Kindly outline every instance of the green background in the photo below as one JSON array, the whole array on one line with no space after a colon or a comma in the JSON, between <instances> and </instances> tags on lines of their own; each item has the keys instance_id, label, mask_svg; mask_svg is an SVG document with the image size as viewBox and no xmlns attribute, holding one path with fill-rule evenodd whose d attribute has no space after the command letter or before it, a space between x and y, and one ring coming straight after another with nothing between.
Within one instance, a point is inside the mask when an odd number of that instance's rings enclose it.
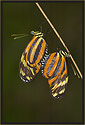
<instances>
[{"instance_id":1,"label":"green background","mask_svg":"<svg viewBox=\"0 0 85 125\"><path fill-rule=\"evenodd\" d=\"M64 48L50 27L47 22L44 23L45 20L43 16L35 4L35 3L26 2L18 3L8 2L4 2L2 3L3 7L2 18L3 41L2 39L3 47L3 122L43 122L59 122L57 123L64 122L62 123L69 122L82 122L82 80L77 78L77 76L74 76L69 59L68 60L69 79L68 88L65 94L60 100L53 98L49 89L49 86L46 79L44 79L40 71L33 81L29 83L25 83L20 79L19 74L19 64L21 56L22 53L29 42L32 38L30 31L35 29L39 30L39 25L41 25L42 23L43 33L45 33L49 30L51 30L51 32L47 33L44 37L48 45L50 54L52 52L53 52L57 51L57 47L58 48L65 50ZM41 6L47 15L54 25L58 32L65 42L70 51L78 65L82 73L82 3L80 2L56 2L54 3L44 2L39 4L41 5ZM26 33L30 34L26 37L19 39L15 40L10 36L14 33Z\"/></svg>"}]
</instances>

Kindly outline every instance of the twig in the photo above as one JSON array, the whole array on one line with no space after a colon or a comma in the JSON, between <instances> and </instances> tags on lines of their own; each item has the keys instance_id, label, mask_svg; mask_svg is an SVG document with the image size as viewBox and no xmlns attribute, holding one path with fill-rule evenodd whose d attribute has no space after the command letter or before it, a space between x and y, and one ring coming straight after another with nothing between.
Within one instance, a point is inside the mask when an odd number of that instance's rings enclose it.
<instances>
[{"instance_id":1,"label":"twig","mask_svg":"<svg viewBox=\"0 0 85 125\"><path fill-rule=\"evenodd\" d=\"M36 3L37 6L47 21L57 36L63 45L67 52L70 56L71 59L77 70L82 80L82 75L78 67L71 54L70 53L70 52L62 39L58 33L55 28L46 15L40 6L39 3Z\"/></svg>"}]
</instances>

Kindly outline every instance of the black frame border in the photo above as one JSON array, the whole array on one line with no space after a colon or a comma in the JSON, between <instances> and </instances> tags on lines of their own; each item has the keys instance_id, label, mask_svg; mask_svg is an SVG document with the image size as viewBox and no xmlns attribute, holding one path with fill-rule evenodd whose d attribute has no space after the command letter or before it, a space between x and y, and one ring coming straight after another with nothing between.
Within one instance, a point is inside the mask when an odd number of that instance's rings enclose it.
<instances>
[{"instance_id":1,"label":"black frame border","mask_svg":"<svg viewBox=\"0 0 85 125\"><path fill-rule=\"evenodd\" d=\"M2 1L1 2L1 94L0 92L1 96L1 124L84 124L84 1L82 0L77 1L73 1L69 0L70 1L63 1L65 0L61 1L62 0L58 1L57 0L55 1L39 1L41 0L35 1L37 0L33 1L34 0L30 1L26 0L28 1L24 0L26 1L20 1L18 0L19 1L11 0L13 1L10 0L6 1L8 0L4 0ZM2 69L3 65L3 41L2 43L3 39L2 35L3 37L2 33L3 35L3 29L2 31L3 27L3 13L2 15L3 11L3 3L5 2L9 2L10 3L11 2L15 3L15 2L19 3L22 2L21 3L25 2L23 3L28 2L32 2L30 3L34 2L33 3L37 2L41 3L42 2L81 2L82 4L82 57L83 55L82 59L83 65L82 63L82 68L83 74L82 72L83 76L83 80L81 81L83 81L82 90L82 122L63 122L65 123L61 122L51 122L53 123L41 122L42 123L38 122L37 123L31 122L32 123L28 122L27 123L25 122L3 122L3 67Z\"/></svg>"}]
</instances>

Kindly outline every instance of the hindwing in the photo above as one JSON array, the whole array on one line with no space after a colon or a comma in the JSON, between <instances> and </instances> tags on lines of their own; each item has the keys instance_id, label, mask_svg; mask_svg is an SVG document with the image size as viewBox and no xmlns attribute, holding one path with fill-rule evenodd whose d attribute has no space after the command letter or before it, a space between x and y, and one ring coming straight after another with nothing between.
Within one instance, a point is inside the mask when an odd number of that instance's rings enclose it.
<instances>
[{"instance_id":1,"label":"hindwing","mask_svg":"<svg viewBox=\"0 0 85 125\"><path fill-rule=\"evenodd\" d=\"M38 65L36 69L36 67L30 67L26 62L25 58L26 54L24 52L21 57L21 59L19 65L19 69L20 77L24 82L28 82L32 80L38 72L40 69L41 65Z\"/></svg>"}]
</instances>

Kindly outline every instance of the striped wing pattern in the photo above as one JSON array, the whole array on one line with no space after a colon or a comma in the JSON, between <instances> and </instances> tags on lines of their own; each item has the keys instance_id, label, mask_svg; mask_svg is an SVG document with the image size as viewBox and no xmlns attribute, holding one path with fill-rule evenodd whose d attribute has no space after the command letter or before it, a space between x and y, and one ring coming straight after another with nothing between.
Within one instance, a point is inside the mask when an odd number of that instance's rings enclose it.
<instances>
[{"instance_id":1,"label":"striped wing pattern","mask_svg":"<svg viewBox=\"0 0 85 125\"><path fill-rule=\"evenodd\" d=\"M66 57L70 56L69 55L62 51L56 52L49 54L48 55L47 49L48 51L46 42L43 38L43 33L36 31L37 32L31 31L31 35L32 34L34 35L32 40L30 41L25 50L22 54L21 59L19 64L19 68L20 78L25 82L30 82L40 70L42 66L42 73L44 77L48 79L48 83L50 87L51 92L53 96L54 97L58 98L62 97L62 96L65 92L67 85L68 81L67 66Z\"/></svg>"},{"instance_id":2,"label":"striped wing pattern","mask_svg":"<svg viewBox=\"0 0 85 125\"><path fill-rule=\"evenodd\" d=\"M45 76L48 80L48 84L49 82L50 87L53 97L57 97L58 98L62 97L62 96L64 93L68 82L67 67L66 59L66 55L61 54L63 53L57 52L53 52L55 53L50 54L45 63L43 68L43 72L44 78Z\"/></svg>"},{"instance_id":3,"label":"striped wing pattern","mask_svg":"<svg viewBox=\"0 0 85 125\"><path fill-rule=\"evenodd\" d=\"M30 41L22 55L21 58L19 66L20 74L21 79L25 82L28 82L32 80L39 71L41 67L41 62L43 58L44 57L46 52L48 51L46 51L47 49L46 43L45 41L42 37L34 36L32 40Z\"/></svg>"},{"instance_id":4,"label":"striped wing pattern","mask_svg":"<svg viewBox=\"0 0 85 125\"><path fill-rule=\"evenodd\" d=\"M34 67L32 68L28 66L26 62L25 57L26 54L24 52L21 57L21 60L19 66L20 72L19 70L20 74L20 78L25 82L27 82L31 81L34 77L36 73L35 71L36 69Z\"/></svg>"}]
</instances>

